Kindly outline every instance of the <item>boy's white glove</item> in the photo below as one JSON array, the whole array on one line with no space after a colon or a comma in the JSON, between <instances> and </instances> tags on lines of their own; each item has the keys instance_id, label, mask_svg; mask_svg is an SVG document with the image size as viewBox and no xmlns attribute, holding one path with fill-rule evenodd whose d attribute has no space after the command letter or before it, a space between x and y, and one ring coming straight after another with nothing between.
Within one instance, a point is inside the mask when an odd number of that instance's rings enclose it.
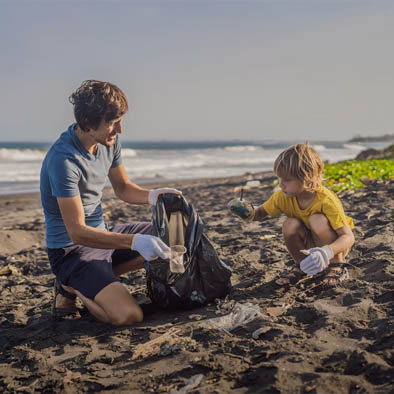
<instances>
[{"instance_id":1,"label":"boy's white glove","mask_svg":"<svg viewBox=\"0 0 394 394\"><path fill-rule=\"evenodd\" d=\"M301 270L308 275L314 275L322 271L328 267L330 261L334 256L333 251L330 246L326 245L322 247L317 247L306 250L299 250L303 253L307 255L307 257L301 261L300 266Z\"/></svg>"},{"instance_id":2,"label":"boy's white glove","mask_svg":"<svg viewBox=\"0 0 394 394\"><path fill-rule=\"evenodd\" d=\"M151 206L155 206L159 195L165 193L172 193L180 195L182 195L182 192L174 188L160 188L158 189L154 189L149 191L149 203Z\"/></svg>"},{"instance_id":3,"label":"boy's white glove","mask_svg":"<svg viewBox=\"0 0 394 394\"><path fill-rule=\"evenodd\" d=\"M155 236L142 234L136 234L133 239L131 245L131 249L136 251L147 261L151 261L161 257L162 259L166 259L170 258L170 248L159 238Z\"/></svg>"}]
</instances>

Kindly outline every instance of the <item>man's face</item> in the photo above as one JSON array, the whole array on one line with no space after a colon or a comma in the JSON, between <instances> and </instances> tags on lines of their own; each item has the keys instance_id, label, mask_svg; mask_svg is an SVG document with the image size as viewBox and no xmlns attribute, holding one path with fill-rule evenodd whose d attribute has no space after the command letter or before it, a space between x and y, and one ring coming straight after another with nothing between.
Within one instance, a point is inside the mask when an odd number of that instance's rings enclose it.
<instances>
[{"instance_id":1,"label":"man's face","mask_svg":"<svg viewBox=\"0 0 394 394\"><path fill-rule=\"evenodd\" d=\"M280 183L279 185L282 190L287 197L295 197L299 195L305 190L303 182L301 181L297 178L293 176L285 176L283 177L279 177Z\"/></svg>"},{"instance_id":2,"label":"man's face","mask_svg":"<svg viewBox=\"0 0 394 394\"><path fill-rule=\"evenodd\" d=\"M114 120L108 121L102 120L99 126L96 130L90 130L92 137L94 137L96 143L99 143L108 147L110 147L114 145L116 139L116 135L122 133L122 122L123 116Z\"/></svg>"}]
</instances>

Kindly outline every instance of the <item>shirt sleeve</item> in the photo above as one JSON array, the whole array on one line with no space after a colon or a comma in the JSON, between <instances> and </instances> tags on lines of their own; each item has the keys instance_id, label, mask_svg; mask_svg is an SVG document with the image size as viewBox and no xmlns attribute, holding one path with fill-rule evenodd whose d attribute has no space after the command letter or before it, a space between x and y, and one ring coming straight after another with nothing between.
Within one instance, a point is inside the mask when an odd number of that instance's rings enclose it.
<instances>
[{"instance_id":1,"label":"shirt sleeve","mask_svg":"<svg viewBox=\"0 0 394 394\"><path fill-rule=\"evenodd\" d=\"M116 141L114 145L114 155L112 163L111 168L115 168L122 164L121 151L121 144L119 138L119 136L117 136L116 139Z\"/></svg>"},{"instance_id":2,"label":"shirt sleeve","mask_svg":"<svg viewBox=\"0 0 394 394\"><path fill-rule=\"evenodd\" d=\"M281 209L280 202L280 195L281 191L280 190L276 192L263 204L264 211L265 210L269 216L274 217L279 215L284 211Z\"/></svg>"},{"instance_id":3,"label":"shirt sleeve","mask_svg":"<svg viewBox=\"0 0 394 394\"><path fill-rule=\"evenodd\" d=\"M80 178L80 170L72 160L61 156L57 156L51 162L49 173L49 181L53 197L71 197L75 196L80 195L79 187L78 186Z\"/></svg>"}]
</instances>

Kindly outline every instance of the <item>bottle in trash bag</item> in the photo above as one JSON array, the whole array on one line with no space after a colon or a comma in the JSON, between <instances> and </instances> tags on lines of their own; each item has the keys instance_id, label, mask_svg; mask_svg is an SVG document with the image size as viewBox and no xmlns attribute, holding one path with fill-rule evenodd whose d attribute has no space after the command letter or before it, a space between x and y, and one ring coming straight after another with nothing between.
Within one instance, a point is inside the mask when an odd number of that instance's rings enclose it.
<instances>
[{"instance_id":1,"label":"bottle in trash bag","mask_svg":"<svg viewBox=\"0 0 394 394\"><path fill-rule=\"evenodd\" d=\"M174 273L184 273L185 271L184 263L183 261L183 257L187 250L185 249L187 248L182 245L175 245L170 247L170 271Z\"/></svg>"}]
</instances>

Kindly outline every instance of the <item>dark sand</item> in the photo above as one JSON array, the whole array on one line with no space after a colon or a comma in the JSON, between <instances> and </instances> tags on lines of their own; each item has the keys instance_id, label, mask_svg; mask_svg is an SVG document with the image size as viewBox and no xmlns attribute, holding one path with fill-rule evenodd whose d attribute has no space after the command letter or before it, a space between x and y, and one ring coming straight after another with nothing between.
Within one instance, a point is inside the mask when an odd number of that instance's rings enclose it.
<instances>
[{"instance_id":1,"label":"dark sand","mask_svg":"<svg viewBox=\"0 0 394 394\"><path fill-rule=\"evenodd\" d=\"M44 223L38 195L0 197L0 268L6 273L0 276L1 301L0 328L0 391L5 393L24 392L66 393L123 392L141 393L180 390L192 376L199 380L198 387L188 392L218 393L394 393L394 181L372 181L362 190L341 194L346 212L355 219L356 244L348 257L350 279L334 288L323 288L318 280L306 280L291 288L280 288L274 284L274 279L289 266L290 260L281 238L281 218L267 219L260 224L245 225L228 214L226 204L234 195L234 189L246 184L248 176L234 178L179 182L175 184L194 205L206 224L206 233L216 247L221 258L233 268L233 290L229 299L260 306L261 317L228 333L202 327L202 320L218 316L216 303L190 311L174 312L158 311L147 316L144 322L132 328L114 328L97 322L88 315L61 321L53 321L50 314L53 280L44 246ZM105 199L105 215L109 224L134 220L151 220L149 207L127 206L107 192ZM262 184L245 192L245 197L256 204L264 201L271 193L272 174L253 175ZM123 282L140 301L145 301L145 273L140 271L123 278ZM147 342L167 333L167 344L154 348ZM258 328L264 329L256 340L251 334Z\"/></svg>"}]
</instances>

